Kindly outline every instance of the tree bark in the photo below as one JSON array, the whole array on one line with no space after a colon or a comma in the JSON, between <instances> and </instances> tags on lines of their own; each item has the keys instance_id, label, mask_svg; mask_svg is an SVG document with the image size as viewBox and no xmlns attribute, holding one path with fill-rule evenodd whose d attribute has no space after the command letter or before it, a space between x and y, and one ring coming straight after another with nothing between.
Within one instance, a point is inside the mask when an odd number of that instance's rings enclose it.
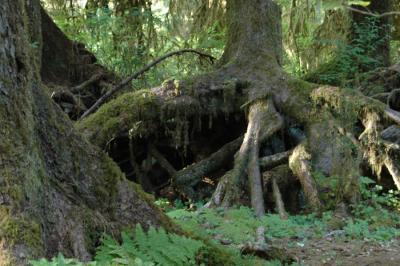
<instances>
[{"instance_id":1,"label":"tree bark","mask_svg":"<svg viewBox=\"0 0 400 266\"><path fill-rule=\"evenodd\" d=\"M116 165L108 156L97 148L85 141L58 107L51 101L40 78L41 60L43 44L41 26L41 10L39 1L3 0L0 6L0 40L2 48L0 52L0 119L1 123L0 134L0 251L1 265L26 265L29 259L41 257L51 257L61 252L70 257L75 257L84 261L90 260L97 242L104 231L117 235L122 228L135 226L139 222L145 227L162 225L173 230L171 222L154 206L140 188L127 180Z\"/></svg>"}]
</instances>

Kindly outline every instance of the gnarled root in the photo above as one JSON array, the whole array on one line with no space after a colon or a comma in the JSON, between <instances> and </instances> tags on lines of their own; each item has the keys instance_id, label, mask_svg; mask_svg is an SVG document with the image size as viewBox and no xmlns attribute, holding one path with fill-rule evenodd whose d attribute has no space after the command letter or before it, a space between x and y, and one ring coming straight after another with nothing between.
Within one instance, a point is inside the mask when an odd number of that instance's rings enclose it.
<instances>
[{"instance_id":1,"label":"gnarled root","mask_svg":"<svg viewBox=\"0 0 400 266\"><path fill-rule=\"evenodd\" d=\"M283 123L283 119L275 109L274 105L271 99L265 100L258 100L251 104L249 110L247 131L241 146L235 157L235 161L234 168L221 178L217 188L207 206L222 206L227 207L231 206L237 202L241 193L239 189L244 182L247 175L249 180L251 199L251 204L255 211L257 216L261 216L265 213L261 179L259 159L258 155L261 142L269 137L282 127Z\"/></svg>"}]
</instances>

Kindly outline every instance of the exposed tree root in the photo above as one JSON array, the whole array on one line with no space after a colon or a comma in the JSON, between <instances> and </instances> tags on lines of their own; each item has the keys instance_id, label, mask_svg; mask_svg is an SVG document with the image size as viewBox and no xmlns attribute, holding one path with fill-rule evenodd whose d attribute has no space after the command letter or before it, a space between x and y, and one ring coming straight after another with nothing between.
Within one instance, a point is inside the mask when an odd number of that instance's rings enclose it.
<instances>
[{"instance_id":1,"label":"exposed tree root","mask_svg":"<svg viewBox=\"0 0 400 266\"><path fill-rule=\"evenodd\" d=\"M259 153L260 143L264 141L282 127L283 123L282 117L277 113L271 99L252 103L249 108L249 120L247 130L242 144L238 152L235 156L235 161L234 168L226 175L222 179L212 197L208 206L219 205L226 207L231 206L237 202L242 193L237 189L244 183L244 179L247 175L249 178L252 207L255 209L257 215L263 215L265 211L262 190L261 178L258 153Z\"/></svg>"},{"instance_id":2,"label":"exposed tree root","mask_svg":"<svg viewBox=\"0 0 400 266\"><path fill-rule=\"evenodd\" d=\"M275 200L276 206L276 208L282 220L283 219L287 219L288 217L288 215L285 209L284 202L283 202L281 193L275 177L273 177L272 180L272 188Z\"/></svg>"},{"instance_id":3,"label":"exposed tree root","mask_svg":"<svg viewBox=\"0 0 400 266\"><path fill-rule=\"evenodd\" d=\"M258 227L255 233L256 237L255 238L255 242L250 242L245 244L241 246L241 253L245 255L252 255L268 260L278 260L281 262L289 264L294 261L292 257L283 249L268 244L265 240L265 227Z\"/></svg>"},{"instance_id":4,"label":"exposed tree root","mask_svg":"<svg viewBox=\"0 0 400 266\"><path fill-rule=\"evenodd\" d=\"M220 149L209 156L205 159L199 162L186 167L179 171L174 175L174 183L176 187L186 194L190 198L195 199L196 196L192 188L201 181L201 178L207 175L212 172L217 170L229 161L240 146L240 145L244 137L240 137L226 144Z\"/></svg>"},{"instance_id":5,"label":"exposed tree root","mask_svg":"<svg viewBox=\"0 0 400 266\"><path fill-rule=\"evenodd\" d=\"M400 125L400 112L398 112L389 108L388 107L385 111L385 113L391 120Z\"/></svg>"},{"instance_id":6,"label":"exposed tree root","mask_svg":"<svg viewBox=\"0 0 400 266\"><path fill-rule=\"evenodd\" d=\"M392 125L385 129L381 132L380 136L383 140L388 142L387 146L389 146L389 148L399 150L400 148L400 127L396 125Z\"/></svg>"},{"instance_id":7,"label":"exposed tree root","mask_svg":"<svg viewBox=\"0 0 400 266\"><path fill-rule=\"evenodd\" d=\"M62 108L64 112L68 114L72 119L78 117L80 113L81 113L87 110L87 108L80 98L74 95L74 94L67 90L61 90L59 91L55 91L51 94L51 98Z\"/></svg>"},{"instance_id":8,"label":"exposed tree root","mask_svg":"<svg viewBox=\"0 0 400 266\"><path fill-rule=\"evenodd\" d=\"M270 169L274 167L288 162L289 155L290 156L293 152L293 150L288 150L290 151L287 151L279 153L264 157L260 158L259 162L260 166L261 169L264 170Z\"/></svg>"},{"instance_id":9,"label":"exposed tree root","mask_svg":"<svg viewBox=\"0 0 400 266\"><path fill-rule=\"evenodd\" d=\"M319 198L318 193L317 187L311 173L311 169L310 162L311 156L305 149L304 145L300 145L295 148L292 154L289 158L289 165L293 172L299 179L305 193L307 199L313 209L317 211L321 209L321 203Z\"/></svg>"},{"instance_id":10,"label":"exposed tree root","mask_svg":"<svg viewBox=\"0 0 400 266\"><path fill-rule=\"evenodd\" d=\"M391 175L396 186L399 191L400 189L400 171L398 167L397 167L395 163L392 159L393 158L387 157L384 163L386 167Z\"/></svg>"}]
</instances>

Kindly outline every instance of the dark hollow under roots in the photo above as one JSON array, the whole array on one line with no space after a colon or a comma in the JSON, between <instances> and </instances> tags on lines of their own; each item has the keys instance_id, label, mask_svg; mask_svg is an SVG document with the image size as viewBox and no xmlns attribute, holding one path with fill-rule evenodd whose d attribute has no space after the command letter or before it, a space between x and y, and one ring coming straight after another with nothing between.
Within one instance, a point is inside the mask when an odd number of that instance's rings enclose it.
<instances>
[{"instance_id":1,"label":"dark hollow under roots","mask_svg":"<svg viewBox=\"0 0 400 266\"><path fill-rule=\"evenodd\" d=\"M221 206L228 207L239 203L251 205L261 217L265 211L272 212L278 210L282 217L286 217L287 209L296 214L304 205L299 181L295 178L288 166L289 158L295 148L304 138L304 131L295 124L284 123L284 119L275 109L272 100L266 100L255 103L248 115L249 122L244 115L233 118L221 115L214 118L202 117L205 126L199 131L191 134L189 144L184 148L176 149L170 139L161 133L156 140L142 139L133 140L126 134L114 139L107 145L106 149L111 157L116 161L129 179L140 184L147 192L152 193L157 197L168 198L171 202L177 199L186 200L205 200L210 199L208 206ZM209 123L208 119L213 119L213 123ZM189 131L194 130L190 126Z\"/></svg>"}]
</instances>

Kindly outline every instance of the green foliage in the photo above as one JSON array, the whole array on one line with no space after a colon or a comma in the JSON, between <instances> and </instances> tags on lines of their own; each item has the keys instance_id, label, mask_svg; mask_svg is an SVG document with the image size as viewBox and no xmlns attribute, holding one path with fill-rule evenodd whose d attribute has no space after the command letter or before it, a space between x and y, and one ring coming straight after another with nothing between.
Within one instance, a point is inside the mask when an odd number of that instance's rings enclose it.
<instances>
[{"instance_id":1,"label":"green foliage","mask_svg":"<svg viewBox=\"0 0 400 266\"><path fill-rule=\"evenodd\" d=\"M376 68L382 66L382 61L376 58L376 52L379 46L385 42L385 39L381 38L379 33L382 29L378 24L378 19L374 17L368 17L362 23L352 25L356 36L351 43L347 43L339 41L334 42L336 49L335 57L323 65L315 72L309 74L304 77L308 80L318 83L328 84L340 86L354 86L358 85L361 74L368 71Z\"/></svg>"},{"instance_id":2,"label":"green foliage","mask_svg":"<svg viewBox=\"0 0 400 266\"><path fill-rule=\"evenodd\" d=\"M121 244L110 236L105 235L102 240L102 244L99 248L95 257L95 261L88 264L89 266L130 265L140 266L167 265L196 265L200 262L197 261L205 247L204 242L173 234L171 234L162 229L158 230L152 227L146 232L142 229L141 225L137 225L134 234L128 231L122 232L122 240ZM43 259L31 262L33 266L83 266L83 264L73 259L66 259L61 254L49 261Z\"/></svg>"},{"instance_id":3,"label":"green foliage","mask_svg":"<svg viewBox=\"0 0 400 266\"><path fill-rule=\"evenodd\" d=\"M344 228L346 235L352 238L357 238L374 240L379 241L387 241L400 236L400 215L397 209L391 209L399 206L400 198L398 197L399 193L395 193L392 191L386 193L382 191L382 187L378 185L371 179L367 177L360 177L360 188L362 200L357 204L353 206L353 211L354 219L350 219Z\"/></svg>"},{"instance_id":4,"label":"green foliage","mask_svg":"<svg viewBox=\"0 0 400 266\"><path fill-rule=\"evenodd\" d=\"M83 8L77 5L69 6L51 4L56 0L47 0L45 7L57 24L69 38L85 44L87 48L95 54L100 63L121 76L130 75L151 61L168 52L185 48L196 48L217 55L221 55L224 45L224 33L219 25L219 21L215 21L206 28L203 35L196 37L187 36L180 31L190 22L182 21L177 25L171 23L167 1L157 1L153 4L148 1L138 1L134 3L116 7L112 5L93 8L94 7ZM147 73L145 78L134 80L132 85L136 88L145 88L157 86L167 79L180 79L188 75L206 71L210 67L209 62L197 61L194 54L187 54L177 57L172 57Z\"/></svg>"},{"instance_id":5,"label":"green foliage","mask_svg":"<svg viewBox=\"0 0 400 266\"><path fill-rule=\"evenodd\" d=\"M260 226L264 226L266 230L266 237L270 239L276 238L305 237L310 237L316 235L320 235L325 229L325 225L313 215L297 216L290 216L288 220L282 220L277 214L269 214L259 220L255 215L252 210L246 207L239 207L241 208L228 210L220 209L202 209L196 212L191 212L186 210L180 209L166 213L185 229L203 237L221 238L228 239L235 244L242 244L246 242L255 240L255 231Z\"/></svg>"},{"instance_id":6,"label":"green foliage","mask_svg":"<svg viewBox=\"0 0 400 266\"><path fill-rule=\"evenodd\" d=\"M36 261L31 261L31 265L34 266L83 266L84 264L74 259L67 259L61 254L60 254L56 257L55 257L50 261L43 259ZM95 264L90 264L87 266L95 266Z\"/></svg>"},{"instance_id":7,"label":"green foliage","mask_svg":"<svg viewBox=\"0 0 400 266\"><path fill-rule=\"evenodd\" d=\"M369 241L387 242L400 236L400 213L384 208L388 205L388 198L392 198L395 193L383 193L381 187L375 185L374 181L366 177L360 177L362 200L359 204L353 206L353 216L346 219L335 225L335 214L330 211L322 214L292 215L286 220L281 219L277 214L268 214L261 219L257 218L252 210L246 207L235 208L226 210L222 208L212 209L205 208L192 211L195 204L181 204L179 209L164 200L158 200L160 204L168 209L167 215L171 218L187 232L196 239L211 239L207 242L168 233L161 229L150 228L147 233L138 225L134 233L124 231L121 243L106 234L102 240L102 244L97 251L95 262L91 262L88 266L153 265L220 265L208 257L211 248L223 249L218 242L226 242L231 243L227 252L237 260L229 265L283 265L278 260L267 261L251 256L241 257L240 252L236 247L249 242L254 242L256 229L262 225L265 229L265 237L271 241L282 239L287 242L289 247L303 247L309 239L318 239L324 237L333 230L341 233L329 236L340 239L355 239ZM83 265L74 260L65 259L60 255L50 262L45 260L32 262L33 266L54 266L63 265L79 266Z\"/></svg>"},{"instance_id":8,"label":"green foliage","mask_svg":"<svg viewBox=\"0 0 400 266\"><path fill-rule=\"evenodd\" d=\"M95 258L99 265L107 265L111 262L123 265L130 265L138 258L146 265L196 265L196 257L204 246L203 242L173 234L169 234L162 229L157 230L151 227L146 234L138 224L134 235L128 232L122 233L122 245L109 236L105 236Z\"/></svg>"},{"instance_id":9,"label":"green foliage","mask_svg":"<svg viewBox=\"0 0 400 266\"><path fill-rule=\"evenodd\" d=\"M324 212L321 217L314 214L302 215L292 215L286 220L282 220L277 214L268 214L261 219L257 218L251 209L244 207L229 210L219 209L214 210L210 209L202 209L196 212L192 212L184 209L178 209L168 212L168 216L172 218L186 230L194 233L202 237L207 237L219 240L223 239L228 240L237 245L255 240L255 231L260 226L265 226L267 239L306 239L322 237L331 230L335 230L342 229L346 237L353 239L365 239L377 241L388 241L400 236L400 213L386 209L383 204L389 205L388 199L394 200L393 193L379 195L380 192L379 187L371 190L370 185L375 183L370 179L363 176L361 179L363 199L359 204L353 206L353 216L345 220L337 221L332 212ZM300 242L295 245L303 244Z\"/></svg>"}]
</instances>

